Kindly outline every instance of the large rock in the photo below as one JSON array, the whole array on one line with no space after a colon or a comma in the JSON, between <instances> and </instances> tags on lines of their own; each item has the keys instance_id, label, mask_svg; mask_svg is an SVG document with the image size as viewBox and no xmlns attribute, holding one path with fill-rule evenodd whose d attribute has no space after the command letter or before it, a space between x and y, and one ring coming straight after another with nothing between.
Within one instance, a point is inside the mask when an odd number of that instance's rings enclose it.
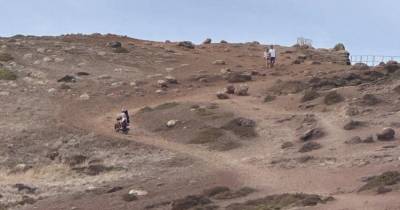
<instances>
[{"instance_id":1,"label":"large rock","mask_svg":"<svg viewBox=\"0 0 400 210\"><path fill-rule=\"evenodd\" d=\"M195 47L195 46L192 42L188 41L182 41L178 43L178 46L190 49L194 49Z\"/></svg>"},{"instance_id":2,"label":"large rock","mask_svg":"<svg viewBox=\"0 0 400 210\"><path fill-rule=\"evenodd\" d=\"M203 40L203 44L211 44L212 41L211 38L207 38L204 42Z\"/></svg>"},{"instance_id":3,"label":"large rock","mask_svg":"<svg viewBox=\"0 0 400 210\"><path fill-rule=\"evenodd\" d=\"M121 42L117 41L114 41L107 43L107 46L113 48L121 48L122 46Z\"/></svg>"},{"instance_id":4,"label":"large rock","mask_svg":"<svg viewBox=\"0 0 400 210\"><path fill-rule=\"evenodd\" d=\"M165 79L167 83L172 84L178 84L178 81L175 77L171 76L166 76Z\"/></svg>"},{"instance_id":5,"label":"large rock","mask_svg":"<svg viewBox=\"0 0 400 210\"><path fill-rule=\"evenodd\" d=\"M395 136L395 132L393 128L384 128L381 132L377 134L377 139L381 141L387 141L394 140Z\"/></svg>"},{"instance_id":6,"label":"large rock","mask_svg":"<svg viewBox=\"0 0 400 210\"><path fill-rule=\"evenodd\" d=\"M241 84L236 91L236 94L239 96L247 96L248 94L249 86L245 84Z\"/></svg>"}]
</instances>

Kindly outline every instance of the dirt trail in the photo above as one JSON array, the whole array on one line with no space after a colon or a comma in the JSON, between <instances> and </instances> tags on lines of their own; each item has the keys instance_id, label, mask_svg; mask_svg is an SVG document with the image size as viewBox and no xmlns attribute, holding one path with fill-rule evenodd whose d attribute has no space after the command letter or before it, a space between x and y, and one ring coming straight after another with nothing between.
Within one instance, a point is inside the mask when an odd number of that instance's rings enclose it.
<instances>
[{"instance_id":1,"label":"dirt trail","mask_svg":"<svg viewBox=\"0 0 400 210\"><path fill-rule=\"evenodd\" d=\"M384 166L375 166L368 168L338 168L334 169L326 168L308 168L305 170L301 168L289 169L280 169L263 167L259 167L245 162L243 158L252 155L263 155L271 150L262 147L265 145L261 142L254 144L250 153L248 149L239 149L233 152L221 152L209 151L204 147L196 145L187 145L169 141L153 133L134 127L128 135L123 135L116 133L112 130L112 119L116 112L110 112L94 120L95 132L106 136L120 138L149 145L183 154L205 162L208 167L213 170L223 171L231 176L236 178L244 185L253 187L258 189L260 193L268 194L273 193L300 192L311 193L315 193L327 195L333 194L341 186L345 187L337 192L344 201L342 205L351 206L349 200L359 200L354 205L354 209L360 208L365 200L368 200L368 196L352 194L358 186L358 178L375 171L380 171ZM278 115L300 115L313 114L317 119L319 124L328 134L324 141L329 141L333 142L346 136L342 129L337 125L335 116L319 112L310 112L279 109L264 105L260 102L254 101L259 99L250 96L248 97L239 97L224 101L218 101L221 105L234 106L238 114L257 120L262 120L264 116L269 114ZM173 99L172 101L181 102L191 102L212 101L215 87L194 96L187 96ZM287 142L295 140L294 132L286 132L280 138L287 138ZM131 108L131 111L136 112L140 107ZM325 209L337 209L333 206ZM251 83L256 87L257 83ZM284 130L289 128L280 128ZM157 105L158 103L150 105Z\"/></svg>"},{"instance_id":2,"label":"dirt trail","mask_svg":"<svg viewBox=\"0 0 400 210\"><path fill-rule=\"evenodd\" d=\"M94 123L97 132L103 135L121 138L138 142L181 153L197 159L206 162L208 166L217 170L222 170L227 171L244 182L244 184L264 189L271 189L283 191L287 190L296 191L296 189L300 189L298 180L303 179L307 180L307 175L300 177L295 173L287 173L287 170L260 168L243 162L242 159L249 154L242 154L238 157L236 153L210 151L200 146L190 145L186 145L169 141L157 135L135 127L128 135L121 135L112 131L112 121L108 120L113 118L115 112L97 118ZM296 112L272 109L267 106L257 106L261 109L256 111L251 109L255 106L252 97L231 99L230 103L234 103L235 107L239 114L242 114L252 119L260 118L259 112L267 114L271 113L275 114L300 115L311 114L306 112ZM180 102L194 102L208 100L208 102L214 93L209 90L195 96L177 98L172 101ZM323 116L318 116L319 120L324 123L324 127L329 128L329 132L335 132L339 130L328 121L325 121ZM288 135L284 137L290 141L294 136ZM328 171L325 172L318 170L318 174L331 173ZM138 108L130 108L131 111L136 112Z\"/></svg>"}]
</instances>

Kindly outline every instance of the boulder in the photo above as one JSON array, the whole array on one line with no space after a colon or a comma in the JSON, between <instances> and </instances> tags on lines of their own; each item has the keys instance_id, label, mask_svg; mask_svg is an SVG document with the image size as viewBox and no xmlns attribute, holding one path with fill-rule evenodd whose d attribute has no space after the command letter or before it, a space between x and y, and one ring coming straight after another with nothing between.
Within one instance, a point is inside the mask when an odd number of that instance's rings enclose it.
<instances>
[{"instance_id":1,"label":"boulder","mask_svg":"<svg viewBox=\"0 0 400 210\"><path fill-rule=\"evenodd\" d=\"M122 43L118 41L114 41L107 43L107 46L113 48L121 48L122 47Z\"/></svg>"},{"instance_id":2,"label":"boulder","mask_svg":"<svg viewBox=\"0 0 400 210\"><path fill-rule=\"evenodd\" d=\"M211 44L212 40L211 38L207 38L207 39L203 41L203 44Z\"/></svg>"},{"instance_id":3,"label":"boulder","mask_svg":"<svg viewBox=\"0 0 400 210\"><path fill-rule=\"evenodd\" d=\"M178 46L190 49L194 49L195 47L195 46L192 42L188 41L180 41L182 42L178 42Z\"/></svg>"},{"instance_id":4,"label":"boulder","mask_svg":"<svg viewBox=\"0 0 400 210\"><path fill-rule=\"evenodd\" d=\"M300 136L300 140L303 141L307 141L317 139L322 137L326 134L324 132L321 128L314 128L312 129L311 129L307 131L303 134Z\"/></svg>"},{"instance_id":5,"label":"boulder","mask_svg":"<svg viewBox=\"0 0 400 210\"><path fill-rule=\"evenodd\" d=\"M236 95L241 96L247 96L248 94L249 86L246 84L241 84L236 91Z\"/></svg>"},{"instance_id":6,"label":"boulder","mask_svg":"<svg viewBox=\"0 0 400 210\"><path fill-rule=\"evenodd\" d=\"M389 141L394 140L395 136L395 130L392 128L384 128L381 132L377 134L377 139L381 141Z\"/></svg>"},{"instance_id":7,"label":"boulder","mask_svg":"<svg viewBox=\"0 0 400 210\"><path fill-rule=\"evenodd\" d=\"M227 44L228 42L224 40L221 40L220 43L223 44Z\"/></svg>"},{"instance_id":8,"label":"boulder","mask_svg":"<svg viewBox=\"0 0 400 210\"><path fill-rule=\"evenodd\" d=\"M344 101L343 95L342 97L339 93L336 92L336 91L332 91L330 92L326 95L324 99L324 103L327 105L331 105Z\"/></svg>"},{"instance_id":9,"label":"boulder","mask_svg":"<svg viewBox=\"0 0 400 210\"><path fill-rule=\"evenodd\" d=\"M234 85L227 85L225 89L225 93L230 94L234 94L235 93L235 89Z\"/></svg>"},{"instance_id":10,"label":"boulder","mask_svg":"<svg viewBox=\"0 0 400 210\"><path fill-rule=\"evenodd\" d=\"M227 93L224 92L226 91L218 91L216 94L217 98L220 99L224 100L225 99L229 99L229 97Z\"/></svg>"}]
</instances>

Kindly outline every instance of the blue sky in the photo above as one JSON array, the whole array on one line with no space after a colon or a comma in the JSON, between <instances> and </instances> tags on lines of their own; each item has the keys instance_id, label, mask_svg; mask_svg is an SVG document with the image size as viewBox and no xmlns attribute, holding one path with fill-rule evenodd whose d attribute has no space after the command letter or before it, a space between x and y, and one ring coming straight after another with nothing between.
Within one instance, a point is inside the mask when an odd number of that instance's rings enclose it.
<instances>
[{"instance_id":1,"label":"blue sky","mask_svg":"<svg viewBox=\"0 0 400 210\"><path fill-rule=\"evenodd\" d=\"M208 37L218 41L222 39L233 42L259 41L263 43L271 43L285 45L291 45L296 42L296 38L301 36L312 39L316 47L331 47L338 42L343 42L352 54L395 55L400 55L400 1L395 0L246 0L0 0L1 9L0 16L0 36L9 36L17 34L44 35L58 35L68 33L112 33L130 36L136 38L161 41L168 40L190 40L198 43Z\"/></svg>"}]
</instances>

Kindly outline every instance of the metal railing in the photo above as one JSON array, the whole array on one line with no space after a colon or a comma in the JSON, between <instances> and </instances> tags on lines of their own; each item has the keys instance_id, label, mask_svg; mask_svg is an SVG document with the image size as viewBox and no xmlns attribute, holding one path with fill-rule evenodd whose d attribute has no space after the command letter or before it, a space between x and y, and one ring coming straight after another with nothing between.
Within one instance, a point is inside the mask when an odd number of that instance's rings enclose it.
<instances>
[{"instance_id":1,"label":"metal railing","mask_svg":"<svg viewBox=\"0 0 400 210\"><path fill-rule=\"evenodd\" d=\"M389 56L371 55L351 55L350 58L351 64L359 63L363 63L368 65L370 66L374 66L378 65L382 62L395 61L400 62L400 56Z\"/></svg>"},{"instance_id":2,"label":"metal railing","mask_svg":"<svg viewBox=\"0 0 400 210\"><path fill-rule=\"evenodd\" d=\"M307 39L303 37L298 37L297 40L297 44L300 46L310 46L311 48L312 44L312 40L311 39Z\"/></svg>"}]
</instances>

